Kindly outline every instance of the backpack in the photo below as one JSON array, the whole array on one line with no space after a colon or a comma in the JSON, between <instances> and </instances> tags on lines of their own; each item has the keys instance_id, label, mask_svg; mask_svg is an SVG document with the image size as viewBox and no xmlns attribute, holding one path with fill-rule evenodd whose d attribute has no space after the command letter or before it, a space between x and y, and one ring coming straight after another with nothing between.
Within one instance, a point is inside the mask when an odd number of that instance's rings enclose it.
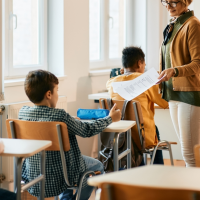
<instances>
[{"instance_id":1,"label":"backpack","mask_svg":"<svg viewBox=\"0 0 200 200\"><path fill-rule=\"evenodd\" d=\"M106 132L102 132L101 134L100 132L101 150L99 153L99 157L98 160L102 162L104 166L104 170L106 173L114 171L113 158L113 145L114 137L115 133L111 132L110 133ZM143 157L143 153L142 152L137 146L134 141L132 137L131 140L131 168L139 166L142 161ZM118 150L119 154L127 149L127 136L126 132L122 132L124 133L119 134L118 146ZM119 162L119 170L122 170L127 168L127 156L124 156ZM125 115L126 107L129 101L125 100L123 106L121 113L122 111L122 116L121 120L123 120ZM111 106L112 102L111 99L107 99L108 108L111 109L112 105Z\"/></svg>"},{"instance_id":2,"label":"backpack","mask_svg":"<svg viewBox=\"0 0 200 200\"><path fill-rule=\"evenodd\" d=\"M120 68L113 68L112 70L111 68L110 77L110 78L115 77L119 75L121 75Z\"/></svg>"}]
</instances>

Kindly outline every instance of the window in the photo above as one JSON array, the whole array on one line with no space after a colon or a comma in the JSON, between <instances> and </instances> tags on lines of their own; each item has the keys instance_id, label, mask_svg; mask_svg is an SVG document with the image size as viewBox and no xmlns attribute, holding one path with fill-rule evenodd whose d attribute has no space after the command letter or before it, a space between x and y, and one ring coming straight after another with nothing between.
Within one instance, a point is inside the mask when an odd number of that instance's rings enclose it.
<instances>
[{"instance_id":1,"label":"window","mask_svg":"<svg viewBox=\"0 0 200 200\"><path fill-rule=\"evenodd\" d=\"M90 65L91 69L100 68L106 68L121 67L121 61L122 51L124 47L133 45L141 47L146 54L147 42L147 0L134 1L132 0L90 0L90 5L89 10L90 14L89 19L89 29L90 37L89 35L90 43Z\"/></svg>"},{"instance_id":2,"label":"window","mask_svg":"<svg viewBox=\"0 0 200 200\"><path fill-rule=\"evenodd\" d=\"M3 5L5 9L3 14L4 20L4 36L5 40L4 44L5 58L5 76L8 77L19 76L23 76L27 74L29 70L42 69L47 69L47 0L4 0Z\"/></svg>"},{"instance_id":3,"label":"window","mask_svg":"<svg viewBox=\"0 0 200 200\"><path fill-rule=\"evenodd\" d=\"M126 46L126 23L125 25L126 1L124 0L90 0L89 15L89 24L90 30L89 28L90 38L90 57L91 67L95 68L104 67L112 67L121 65L121 53L122 49Z\"/></svg>"}]
</instances>

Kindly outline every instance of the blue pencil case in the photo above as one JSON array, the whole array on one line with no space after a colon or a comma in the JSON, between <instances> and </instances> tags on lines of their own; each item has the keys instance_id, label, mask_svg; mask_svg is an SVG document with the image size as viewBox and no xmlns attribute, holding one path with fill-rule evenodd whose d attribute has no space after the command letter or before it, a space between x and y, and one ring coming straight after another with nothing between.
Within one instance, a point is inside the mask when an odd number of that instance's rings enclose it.
<instances>
[{"instance_id":1,"label":"blue pencil case","mask_svg":"<svg viewBox=\"0 0 200 200\"><path fill-rule=\"evenodd\" d=\"M105 109L78 109L77 112L77 117L81 118L79 119L92 120L102 118L103 118L109 115L109 110Z\"/></svg>"}]
</instances>

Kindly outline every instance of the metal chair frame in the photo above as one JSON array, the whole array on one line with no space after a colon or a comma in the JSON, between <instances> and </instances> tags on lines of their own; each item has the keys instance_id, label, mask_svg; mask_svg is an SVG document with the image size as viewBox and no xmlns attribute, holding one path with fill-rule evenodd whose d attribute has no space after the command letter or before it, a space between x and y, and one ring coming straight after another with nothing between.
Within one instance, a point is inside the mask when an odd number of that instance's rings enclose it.
<instances>
[{"instance_id":1,"label":"metal chair frame","mask_svg":"<svg viewBox=\"0 0 200 200\"><path fill-rule=\"evenodd\" d=\"M37 178L21 187L21 177L22 163L22 159L24 158L14 158L14 190L17 194L17 200L21 200L21 191L25 191L26 190L35 184L39 182L40 182L40 197L38 197L38 200L44 200L45 182L45 151L43 150L40 155L41 175L37 177ZM88 171L84 173L81 177L79 184L79 186L74 186L70 185L68 178L67 168L66 165L66 161L64 153L63 143L60 124L57 124L56 126L59 143L61 159L62 163L63 172L66 184L70 187L67 189L77 190L77 193L76 200L80 200L81 190L84 178L88 175L92 175L95 176L95 175L94 171ZM16 138L15 135L14 127L14 123L15 122L11 121L9 122L12 136L12 138ZM58 200L58 196L57 196L53 198L55 199L53 200Z\"/></svg>"},{"instance_id":2,"label":"metal chair frame","mask_svg":"<svg viewBox=\"0 0 200 200\"><path fill-rule=\"evenodd\" d=\"M153 155L152 156L150 164L152 165L154 162L155 157L157 150L164 150L169 151L170 158L171 164L172 165L174 165L173 161L173 157L172 152L171 145L168 141L164 140L161 141L160 140L156 146L149 149L146 149L146 148L142 150L143 152L144 158L144 162L146 166L147 164L147 154ZM142 133L142 129L144 129L143 124L141 124L142 127L140 128L140 124L138 114L136 102L133 102L133 106L136 122L139 135L140 139L141 146L143 146ZM168 146L158 146L162 144L166 144Z\"/></svg>"},{"instance_id":3,"label":"metal chair frame","mask_svg":"<svg viewBox=\"0 0 200 200\"><path fill-rule=\"evenodd\" d=\"M119 169L119 165L121 168L121 159L126 156L127 156L127 169L130 169L131 167L131 129L130 129L126 132L127 138L127 149L119 154L118 148L119 132L115 133L114 137L113 152L113 159L114 171L118 171ZM98 153L107 159L109 159L104 155L103 150L101 152L100 147L100 135L99 133L98 140ZM104 100L101 100L103 109L105 109L105 104Z\"/></svg>"},{"instance_id":4,"label":"metal chair frame","mask_svg":"<svg viewBox=\"0 0 200 200\"><path fill-rule=\"evenodd\" d=\"M168 141L164 140L161 141L159 141L158 144L154 147L147 149L146 148L142 150L145 165L147 165L147 154L153 155L150 163L152 165L154 161L157 150L162 150L169 151L170 159L172 167L174 165L172 152L171 145ZM144 131L144 125L142 124L140 124L140 120L139 119L137 106L136 102L132 102L133 106L135 117L136 122L141 146L143 146L142 131L143 129ZM103 110L104 109L106 108L104 99L101 100L102 106ZM100 138L98 138L98 145L100 149ZM162 144L166 144L168 146L159 146Z\"/></svg>"}]
</instances>

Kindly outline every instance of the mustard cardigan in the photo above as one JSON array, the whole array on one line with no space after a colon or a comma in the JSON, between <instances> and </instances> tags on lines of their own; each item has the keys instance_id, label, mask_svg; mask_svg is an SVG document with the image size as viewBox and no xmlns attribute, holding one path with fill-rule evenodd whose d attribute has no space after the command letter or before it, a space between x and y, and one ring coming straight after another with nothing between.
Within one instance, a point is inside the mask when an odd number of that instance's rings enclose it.
<instances>
[{"instance_id":1,"label":"mustard cardigan","mask_svg":"<svg viewBox=\"0 0 200 200\"><path fill-rule=\"evenodd\" d=\"M176 34L171 44L170 49L171 67L173 68L177 68L179 73L177 77L172 77L173 89L175 91L200 91L200 21L194 16L192 16L185 22ZM162 71L162 54L160 50L160 71Z\"/></svg>"}]
</instances>

